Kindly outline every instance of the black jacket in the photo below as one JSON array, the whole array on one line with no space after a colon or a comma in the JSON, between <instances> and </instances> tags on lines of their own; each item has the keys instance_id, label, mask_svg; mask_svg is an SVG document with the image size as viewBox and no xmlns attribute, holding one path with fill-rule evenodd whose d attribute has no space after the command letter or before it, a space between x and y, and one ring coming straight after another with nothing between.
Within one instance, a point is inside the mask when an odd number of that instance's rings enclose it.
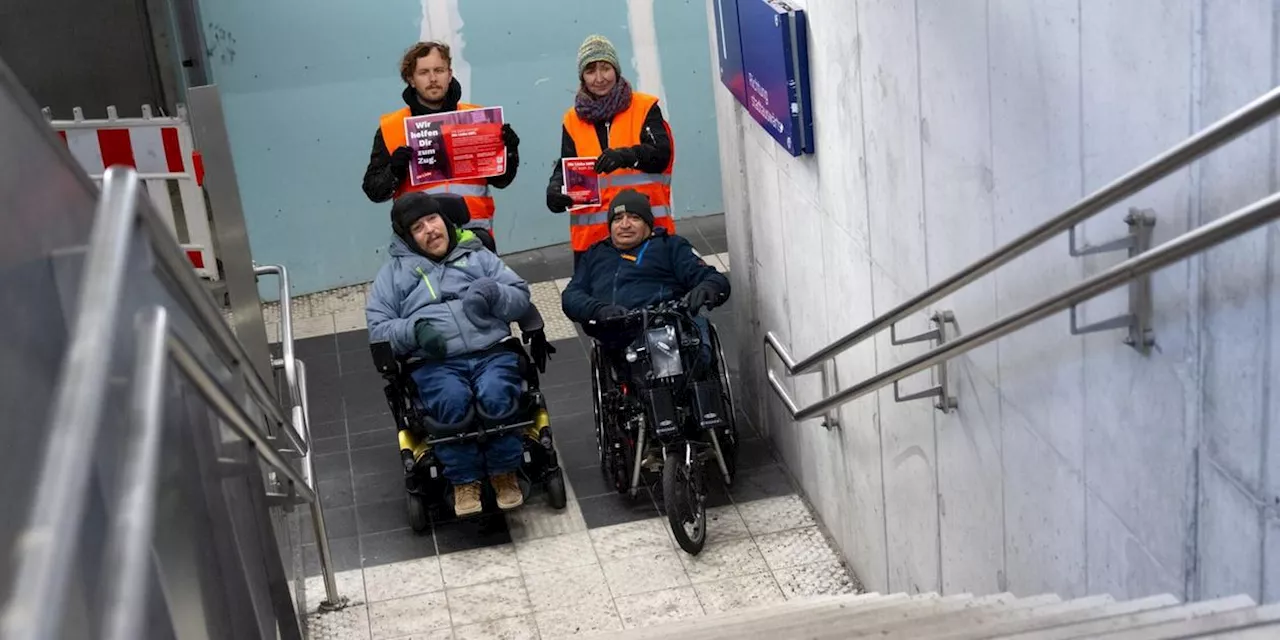
<instances>
[{"instance_id":1,"label":"black jacket","mask_svg":"<svg viewBox=\"0 0 1280 640\"><path fill-rule=\"evenodd\" d=\"M656 102L646 114L641 135L642 144L633 147L637 153L639 170L646 173L662 173L670 161L672 154L672 145L660 107ZM563 185L563 175L560 159L569 158L578 156L575 142L566 128L562 124L562 138L560 158L555 161L548 188L558 193ZM610 148L608 142L610 122L595 123L596 132L602 150Z\"/></svg>"},{"instance_id":2,"label":"black jacket","mask_svg":"<svg viewBox=\"0 0 1280 640\"><path fill-rule=\"evenodd\" d=\"M688 240L678 235L667 235L665 228L659 227L648 241L629 251L620 251L607 239L592 246L575 268L573 276L562 295L562 310L569 319L585 325L605 305L618 305L632 310L683 296L704 281L713 284L717 294L713 301L714 305L722 304L730 295L730 280L699 258Z\"/></svg>"},{"instance_id":3,"label":"black jacket","mask_svg":"<svg viewBox=\"0 0 1280 640\"><path fill-rule=\"evenodd\" d=\"M391 199L400 181L392 172L390 168L391 150L388 150L379 126L375 133L370 159L363 180L363 189L367 197L374 202L384 202ZM455 77L451 82L443 107L437 110L429 108L422 104L413 88L408 86L402 93L402 99L409 108L413 116L456 111L461 97L461 86ZM508 147L507 168L504 174L487 179L488 184L499 189L505 188L513 182L516 176L519 163L518 149Z\"/></svg>"}]
</instances>

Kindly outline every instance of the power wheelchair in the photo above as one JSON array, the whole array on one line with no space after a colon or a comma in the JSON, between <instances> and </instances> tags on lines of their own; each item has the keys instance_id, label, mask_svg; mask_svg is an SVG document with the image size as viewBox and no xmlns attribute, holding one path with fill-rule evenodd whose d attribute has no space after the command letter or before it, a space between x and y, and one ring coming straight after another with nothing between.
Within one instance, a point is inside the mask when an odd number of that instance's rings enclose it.
<instances>
[{"instance_id":1,"label":"power wheelchair","mask_svg":"<svg viewBox=\"0 0 1280 640\"><path fill-rule=\"evenodd\" d=\"M386 382L384 389L389 408L396 422L406 490L406 505L411 528L420 533L427 528L431 520L453 513L453 491L433 450L434 446L442 443L475 440L482 444L488 437L509 432L520 433L523 444L523 463L517 474L525 500L538 487L545 491L551 508L564 509L567 498L563 471L558 463L545 398L539 389L539 374L519 339L513 336L504 339L499 346L516 353L524 384L516 413L500 424L489 426L473 407L462 429L448 429L427 415L417 387L410 374L422 361L396 355L387 341L371 343L370 347L375 366ZM482 512L477 517L499 512L490 483L482 483Z\"/></svg>"}]
</instances>

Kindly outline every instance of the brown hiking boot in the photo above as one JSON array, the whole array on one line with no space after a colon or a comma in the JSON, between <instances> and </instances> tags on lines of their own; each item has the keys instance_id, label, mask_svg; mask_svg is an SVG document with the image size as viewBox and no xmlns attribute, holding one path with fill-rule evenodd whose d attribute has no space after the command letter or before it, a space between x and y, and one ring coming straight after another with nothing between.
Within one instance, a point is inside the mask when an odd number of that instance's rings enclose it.
<instances>
[{"instance_id":1,"label":"brown hiking boot","mask_svg":"<svg viewBox=\"0 0 1280 640\"><path fill-rule=\"evenodd\" d=\"M523 494L515 473L513 472L493 476L490 481L497 495L496 499L499 507L504 510L513 509L523 504Z\"/></svg>"},{"instance_id":2,"label":"brown hiking boot","mask_svg":"<svg viewBox=\"0 0 1280 640\"><path fill-rule=\"evenodd\" d=\"M456 515L460 517L480 513L482 509L481 498L481 486L479 482L475 482L467 484L454 485L454 505Z\"/></svg>"}]
</instances>

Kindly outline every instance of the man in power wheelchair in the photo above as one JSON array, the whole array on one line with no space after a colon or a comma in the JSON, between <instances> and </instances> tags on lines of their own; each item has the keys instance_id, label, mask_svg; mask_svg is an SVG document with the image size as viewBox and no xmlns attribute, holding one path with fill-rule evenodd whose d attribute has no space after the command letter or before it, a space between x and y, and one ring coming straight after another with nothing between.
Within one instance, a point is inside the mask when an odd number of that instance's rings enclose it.
<instances>
[{"instance_id":1,"label":"man in power wheelchair","mask_svg":"<svg viewBox=\"0 0 1280 640\"><path fill-rule=\"evenodd\" d=\"M725 365L714 325L698 311L724 304L730 293L729 279L701 259L687 239L656 226L648 197L634 190L625 190L615 197L608 209L610 237L591 247L582 258L562 296L562 308L567 317L580 324L593 341L592 359L593 379L603 393L622 389L623 396L639 385L628 384L630 372L625 351L633 336L620 332L616 321L632 311L683 298L700 334L699 366L691 373L692 382L715 381L713 395L722 395L721 411L732 412L732 402ZM630 467L635 461L611 463L605 451L615 449L606 442L601 393L596 394L597 430L606 475L614 480L616 490L624 493L634 482ZM723 447L731 450L737 443L731 414L725 426Z\"/></svg>"},{"instance_id":2,"label":"man in power wheelchair","mask_svg":"<svg viewBox=\"0 0 1280 640\"><path fill-rule=\"evenodd\" d=\"M482 513L488 488L498 509L509 510L522 505L532 482L545 483L553 508L564 507L563 475L557 464L544 400L537 388L537 374L518 340L511 336L509 323L526 319L531 304L528 284L481 244L471 232L459 228L441 209L438 200L424 193L409 193L393 204L390 259L379 271L368 297L366 313L375 365L387 381L386 396L396 421L405 468L410 520L416 530L424 529L432 506L451 502L458 517Z\"/></svg>"}]
</instances>

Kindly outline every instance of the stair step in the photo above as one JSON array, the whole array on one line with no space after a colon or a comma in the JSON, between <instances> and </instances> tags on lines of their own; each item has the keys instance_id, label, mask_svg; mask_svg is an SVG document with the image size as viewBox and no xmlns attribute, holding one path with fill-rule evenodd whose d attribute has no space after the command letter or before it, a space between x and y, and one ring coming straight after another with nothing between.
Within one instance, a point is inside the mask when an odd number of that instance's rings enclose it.
<instances>
[{"instance_id":1,"label":"stair step","mask_svg":"<svg viewBox=\"0 0 1280 640\"><path fill-rule=\"evenodd\" d=\"M932 620L922 620L910 626L896 629L885 629L886 637L925 638L951 637L957 634L966 632L979 638L990 637L992 628L1000 624L1021 623L1054 615L1097 611L1115 602L1109 595L1096 595L1067 601L1038 602L1033 599L1023 599L1008 606L977 609Z\"/></svg>"},{"instance_id":2,"label":"stair step","mask_svg":"<svg viewBox=\"0 0 1280 640\"><path fill-rule=\"evenodd\" d=\"M966 626L970 620L1005 612L1032 609L1061 603L1060 597L1052 594L1046 594L1025 598L1018 598L1006 593L977 598L964 606L942 607L928 614L868 625L859 619L833 620L820 632L816 631L812 637L837 638L866 636L913 638L923 637L916 629L945 627L954 628Z\"/></svg>"},{"instance_id":3,"label":"stair step","mask_svg":"<svg viewBox=\"0 0 1280 640\"><path fill-rule=\"evenodd\" d=\"M865 633L877 633L882 629L950 613L974 608L1007 606L1017 600L1012 594L1005 593L975 598L970 594L959 594L931 600L917 600L869 612L826 611L802 620L778 620L775 624L759 625L749 631L754 634L758 628L765 633L744 637L801 637L814 639L831 637L850 638Z\"/></svg>"},{"instance_id":4,"label":"stair step","mask_svg":"<svg viewBox=\"0 0 1280 640\"><path fill-rule=\"evenodd\" d=\"M1117 640L1157 640L1169 638L1180 638L1199 637L1207 633L1220 633L1260 626L1265 623L1280 623L1280 603L1256 608L1251 606L1232 610L1214 612L1188 620L1170 621L1096 635L1093 638L1107 638Z\"/></svg>"},{"instance_id":5,"label":"stair step","mask_svg":"<svg viewBox=\"0 0 1280 640\"><path fill-rule=\"evenodd\" d=\"M1237 630L1227 631L1206 636L1200 636L1205 640L1215 639L1218 640L1274 640L1280 637L1280 622L1273 622Z\"/></svg>"},{"instance_id":6,"label":"stair step","mask_svg":"<svg viewBox=\"0 0 1280 640\"><path fill-rule=\"evenodd\" d=\"M1002 636L1002 640L1066 640L1085 637L1093 637L1115 631L1172 621L1182 621L1199 616L1209 615L1214 613L1254 607L1254 601L1247 596L1240 595L1207 601L1196 602L1098 619L1075 622L1055 627Z\"/></svg>"},{"instance_id":7,"label":"stair step","mask_svg":"<svg viewBox=\"0 0 1280 640\"><path fill-rule=\"evenodd\" d=\"M1178 605L1179 601L1171 595L1166 594L1137 600L1103 604L1099 606L1078 609L1070 608L1051 612L1046 610L1032 618L994 619L988 622L983 622L966 629L954 629L927 636L932 640L981 640L1054 627L1084 621L1129 614ZM1069 606L1089 599L1084 598L1063 603Z\"/></svg>"}]
</instances>

